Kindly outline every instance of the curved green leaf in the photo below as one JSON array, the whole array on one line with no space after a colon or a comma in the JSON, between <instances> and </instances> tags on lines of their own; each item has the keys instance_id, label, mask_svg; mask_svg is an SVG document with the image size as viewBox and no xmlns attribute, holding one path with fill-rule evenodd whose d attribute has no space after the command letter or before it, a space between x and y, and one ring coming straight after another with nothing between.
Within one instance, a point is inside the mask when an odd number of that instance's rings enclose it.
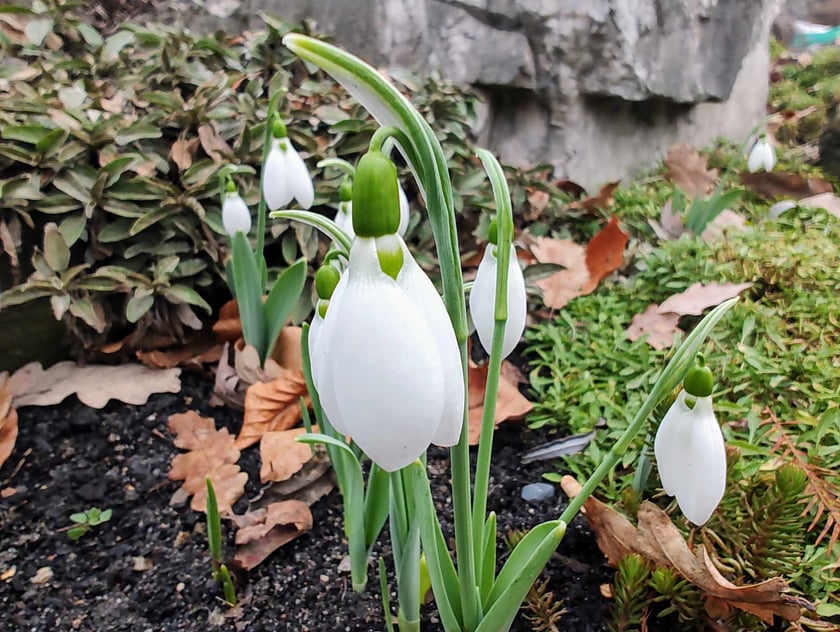
<instances>
[{"instance_id":1,"label":"curved green leaf","mask_svg":"<svg viewBox=\"0 0 840 632\"><path fill-rule=\"evenodd\" d=\"M282 328L288 319L301 296L305 284L307 268L307 262L302 259L285 270L277 280L268 295L264 307L268 349L266 353L267 357L271 355Z\"/></svg>"}]
</instances>

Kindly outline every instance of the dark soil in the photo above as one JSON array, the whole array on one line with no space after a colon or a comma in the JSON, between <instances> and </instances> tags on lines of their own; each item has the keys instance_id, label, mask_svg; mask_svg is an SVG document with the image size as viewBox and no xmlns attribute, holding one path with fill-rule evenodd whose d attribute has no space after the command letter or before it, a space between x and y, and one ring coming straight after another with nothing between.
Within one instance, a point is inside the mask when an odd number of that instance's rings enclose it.
<instances>
[{"instance_id":1,"label":"dark soil","mask_svg":"<svg viewBox=\"0 0 840 632\"><path fill-rule=\"evenodd\" d=\"M185 374L181 393L154 396L142 407L111 403L105 410L92 410L70 398L61 407L20 409L20 435L14 453L0 472L0 605L2 630L166 631L212 629L318 631L362 631L385 630L377 578L372 568L366 595L352 593L348 574L338 570L345 553L340 496L335 492L313 506L314 529L276 552L256 570L235 577L243 606L230 611L222 602L220 589L211 581L204 517L187 506L171 507L169 500L178 485L165 478L173 455L177 453L165 424L169 414L195 409L236 431L240 416L233 410L208 407L211 382ZM598 588L613 578L583 518L576 519L546 571L550 589L566 608L558 629L578 631L606 631L610 605ZM540 480L546 464L521 465L519 455L541 437L508 423L497 432L489 505L498 515L500 536L510 529L526 529L560 514L565 499L560 491L551 501L531 505L519 499L522 485ZM94 506L113 509L113 518L72 543L65 532L71 514ZM429 459L436 498L448 499L448 452L434 449ZM240 463L251 477L244 499L260 493L257 449L245 450ZM432 605L424 613L426 630L440 630ZM526 631L535 627L521 614L513 630ZM53 573L44 583L32 582L42 567ZM379 551L391 565L385 529ZM232 531L224 527L227 537L226 552L233 552ZM451 534L450 516L442 516L445 534ZM243 512L248 502L242 499L234 509Z\"/></svg>"}]
</instances>

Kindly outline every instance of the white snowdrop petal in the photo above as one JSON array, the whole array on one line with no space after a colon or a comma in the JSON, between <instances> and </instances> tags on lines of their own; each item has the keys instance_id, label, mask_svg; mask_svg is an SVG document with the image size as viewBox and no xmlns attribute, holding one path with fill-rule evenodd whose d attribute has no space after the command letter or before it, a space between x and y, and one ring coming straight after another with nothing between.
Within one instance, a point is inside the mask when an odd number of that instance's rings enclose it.
<instances>
[{"instance_id":1,"label":"white snowdrop petal","mask_svg":"<svg viewBox=\"0 0 840 632\"><path fill-rule=\"evenodd\" d=\"M285 139L286 147L285 158L287 171L286 178L286 185L290 192L291 196L295 198L301 207L307 209L311 207L314 201L314 190L311 175L308 170L305 163L296 150L289 139Z\"/></svg>"},{"instance_id":2,"label":"white snowdrop petal","mask_svg":"<svg viewBox=\"0 0 840 632\"><path fill-rule=\"evenodd\" d=\"M400 240L404 255L403 267L397 279L398 285L403 288L422 314L434 337L439 358L442 365L445 394L442 414L440 424L432 442L441 446L452 446L459 442L464 416L465 390L460 352L451 322L443 302L434 285L416 262L404 242Z\"/></svg>"},{"instance_id":3,"label":"white snowdrop petal","mask_svg":"<svg viewBox=\"0 0 840 632\"><path fill-rule=\"evenodd\" d=\"M765 138L759 138L753 145L748 157L748 170L753 173L763 169L768 172L772 171L775 165L776 160L775 149L771 143Z\"/></svg>"},{"instance_id":4,"label":"white snowdrop petal","mask_svg":"<svg viewBox=\"0 0 840 632\"><path fill-rule=\"evenodd\" d=\"M280 150L278 142L274 139L263 168L263 195L270 210L277 210L288 205L292 198L292 194L286 183L286 161L284 153Z\"/></svg>"},{"instance_id":5,"label":"white snowdrop petal","mask_svg":"<svg viewBox=\"0 0 840 632\"><path fill-rule=\"evenodd\" d=\"M726 484L726 454L724 438L713 411L711 397L698 398L694 407L688 437L683 479L677 491L676 497L681 510L688 520L699 526L707 522L723 497Z\"/></svg>"},{"instance_id":6,"label":"white snowdrop petal","mask_svg":"<svg viewBox=\"0 0 840 632\"><path fill-rule=\"evenodd\" d=\"M353 439L372 460L387 471L394 471L410 464L425 451L435 434L443 411L444 387L441 364L432 333L412 301L398 285L380 270L372 239L356 239L351 255L348 284L335 315L335 332L330 338L327 361L333 370L332 385L342 420Z\"/></svg>"},{"instance_id":7,"label":"white snowdrop petal","mask_svg":"<svg viewBox=\"0 0 840 632\"><path fill-rule=\"evenodd\" d=\"M345 202L341 202L335 218L335 222L341 230L349 236L351 240L355 237L352 220L352 202L349 201Z\"/></svg>"},{"instance_id":8,"label":"white snowdrop petal","mask_svg":"<svg viewBox=\"0 0 840 632\"><path fill-rule=\"evenodd\" d=\"M488 353L491 351L494 325L496 278L498 264L497 259L493 253L494 245L488 245L476 274L475 282L470 294L469 306L472 319L482 345ZM506 357L514 350L520 339L525 327L527 304L524 277L516 257L515 248L511 245L511 251L508 275L507 317L502 352L502 358Z\"/></svg>"},{"instance_id":9,"label":"white snowdrop petal","mask_svg":"<svg viewBox=\"0 0 840 632\"><path fill-rule=\"evenodd\" d=\"M336 322L335 315L339 310L339 306L347 287L348 276L345 272L340 279L332 295L323 324L317 334L316 340L310 347L310 359L313 383L318 393L321 405L329 421L338 432L345 435L349 434L346 426L343 422L337 403L333 387L333 371L327 356L331 340L336 329Z\"/></svg>"},{"instance_id":10,"label":"white snowdrop petal","mask_svg":"<svg viewBox=\"0 0 840 632\"><path fill-rule=\"evenodd\" d=\"M685 392L681 391L661 422L657 431L654 442L654 452L658 470L663 489L670 496L676 495L679 483L682 478L682 469L685 462L684 451L687 445L691 421L690 416L692 412L685 403Z\"/></svg>"},{"instance_id":11,"label":"white snowdrop petal","mask_svg":"<svg viewBox=\"0 0 840 632\"><path fill-rule=\"evenodd\" d=\"M400 236L404 236L407 230L409 222L409 217L410 209L407 197L401 184L398 181L398 191L400 211L400 219L398 229L397 231Z\"/></svg>"},{"instance_id":12,"label":"white snowdrop petal","mask_svg":"<svg viewBox=\"0 0 840 632\"><path fill-rule=\"evenodd\" d=\"M242 231L246 234L250 231L252 220L249 208L242 198L237 193L228 193L224 200L222 210L222 222L226 232L232 236L238 231Z\"/></svg>"}]
</instances>

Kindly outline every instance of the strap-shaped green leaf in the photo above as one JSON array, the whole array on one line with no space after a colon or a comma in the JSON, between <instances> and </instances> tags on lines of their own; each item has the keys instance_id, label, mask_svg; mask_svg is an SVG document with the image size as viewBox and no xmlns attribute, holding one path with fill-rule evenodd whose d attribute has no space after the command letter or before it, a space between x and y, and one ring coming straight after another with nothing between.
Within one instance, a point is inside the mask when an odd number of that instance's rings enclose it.
<instances>
[{"instance_id":1,"label":"strap-shaped green leaf","mask_svg":"<svg viewBox=\"0 0 840 632\"><path fill-rule=\"evenodd\" d=\"M483 550L481 556L481 564L477 578L479 583L479 587L482 604L486 603L493 585L495 577L496 551L496 539L497 535L496 522L496 516L495 512L491 512L487 517L483 531Z\"/></svg>"},{"instance_id":2,"label":"strap-shaped green leaf","mask_svg":"<svg viewBox=\"0 0 840 632\"><path fill-rule=\"evenodd\" d=\"M246 343L255 347L259 354L261 363L266 359L266 331L262 301L262 288L260 282L260 274L254 254L244 233L240 231L232 237L232 268L234 283L243 329L243 336Z\"/></svg>"},{"instance_id":3,"label":"strap-shaped green leaf","mask_svg":"<svg viewBox=\"0 0 840 632\"><path fill-rule=\"evenodd\" d=\"M264 309L267 337L266 341L267 345L266 358L271 355L282 328L299 300L305 284L307 265L306 261L301 259L283 272L277 280L269 293L264 305Z\"/></svg>"},{"instance_id":4,"label":"strap-shaped green leaf","mask_svg":"<svg viewBox=\"0 0 840 632\"><path fill-rule=\"evenodd\" d=\"M365 538L368 549L373 546L381 531L389 512L388 492L389 486L388 473L373 463L369 472L365 497Z\"/></svg>"},{"instance_id":5,"label":"strap-shaped green leaf","mask_svg":"<svg viewBox=\"0 0 840 632\"><path fill-rule=\"evenodd\" d=\"M530 589L554 552L565 534L566 524L560 521L553 521L537 526L516 547L500 573L489 599L491 605L487 608L480 624L474 632L497 632L509 629Z\"/></svg>"},{"instance_id":6,"label":"strap-shaped green leaf","mask_svg":"<svg viewBox=\"0 0 840 632\"><path fill-rule=\"evenodd\" d=\"M221 538L221 523L216 494L211 479L206 476L207 500L207 533L209 548L212 560L217 564L221 564L222 559Z\"/></svg>"}]
</instances>

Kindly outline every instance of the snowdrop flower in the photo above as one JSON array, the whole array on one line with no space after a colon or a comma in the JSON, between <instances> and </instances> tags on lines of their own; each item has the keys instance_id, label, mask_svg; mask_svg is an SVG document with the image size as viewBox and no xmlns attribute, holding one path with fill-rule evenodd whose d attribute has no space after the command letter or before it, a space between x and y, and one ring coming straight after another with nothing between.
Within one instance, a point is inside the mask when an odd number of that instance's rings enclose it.
<instances>
[{"instance_id":1,"label":"snowdrop flower","mask_svg":"<svg viewBox=\"0 0 840 632\"><path fill-rule=\"evenodd\" d=\"M761 135L753 144L748 157L748 169L750 173L754 173L762 169L767 172L771 172L774 168L776 161L776 155L775 150L772 144L765 135Z\"/></svg>"},{"instance_id":2,"label":"snowdrop flower","mask_svg":"<svg viewBox=\"0 0 840 632\"><path fill-rule=\"evenodd\" d=\"M308 209L314 201L314 191L311 177L304 162L299 155L287 135L286 126L280 121L275 121L272 133L271 146L263 168L263 193L266 203L271 210L276 210L286 206L295 198L302 208Z\"/></svg>"},{"instance_id":3,"label":"snowdrop flower","mask_svg":"<svg viewBox=\"0 0 840 632\"><path fill-rule=\"evenodd\" d=\"M341 184L340 195L340 204L334 222L352 239L355 235L352 219L352 186L347 179ZM409 203L406 195L402 187L398 184L398 188L400 216L397 232L400 236L404 236L408 227L409 219Z\"/></svg>"},{"instance_id":4,"label":"snowdrop flower","mask_svg":"<svg viewBox=\"0 0 840 632\"><path fill-rule=\"evenodd\" d=\"M464 406L464 386L457 343L441 298L408 251L397 231L399 224L399 206L395 166L380 152L370 152L360 160L353 190L353 226L356 233L347 268L335 288L318 335L315 366L319 374L316 385L327 418L341 432L346 432L374 462L388 472L407 466L421 455L432 441L455 443L460 435Z\"/></svg>"},{"instance_id":5,"label":"snowdrop flower","mask_svg":"<svg viewBox=\"0 0 840 632\"><path fill-rule=\"evenodd\" d=\"M251 214L247 205L241 197L236 191L232 182L228 182L225 196L222 207L222 221L225 231L232 237L237 232L241 231L247 235L250 230L252 222Z\"/></svg>"},{"instance_id":6,"label":"snowdrop flower","mask_svg":"<svg viewBox=\"0 0 840 632\"><path fill-rule=\"evenodd\" d=\"M489 353L491 349L495 322L496 279L498 266L496 242L495 220L491 223L490 240L478 268L474 284L470 293L469 302L470 313L481 343ZM502 348L502 358L506 357L514 350L524 331L527 307L524 277L516 256L515 249L511 244L507 282L507 320L505 324L504 337Z\"/></svg>"},{"instance_id":7,"label":"snowdrop flower","mask_svg":"<svg viewBox=\"0 0 840 632\"><path fill-rule=\"evenodd\" d=\"M661 422L655 438L654 450L663 488L668 495L676 497L679 507L688 520L699 526L707 522L723 497L726 481L726 455L724 439L712 407L712 378L710 370L702 365L691 368L684 382L684 388Z\"/></svg>"}]
</instances>

